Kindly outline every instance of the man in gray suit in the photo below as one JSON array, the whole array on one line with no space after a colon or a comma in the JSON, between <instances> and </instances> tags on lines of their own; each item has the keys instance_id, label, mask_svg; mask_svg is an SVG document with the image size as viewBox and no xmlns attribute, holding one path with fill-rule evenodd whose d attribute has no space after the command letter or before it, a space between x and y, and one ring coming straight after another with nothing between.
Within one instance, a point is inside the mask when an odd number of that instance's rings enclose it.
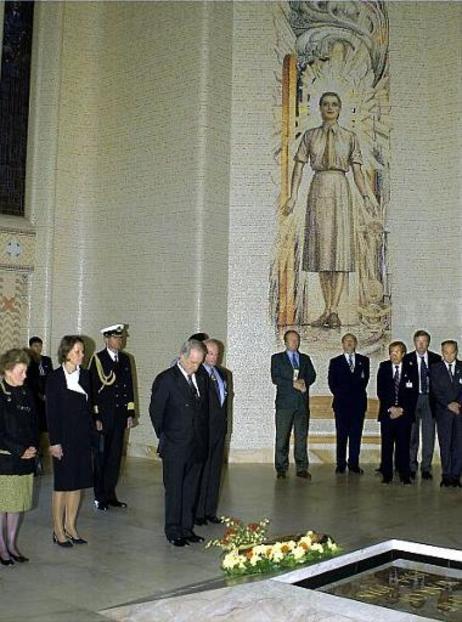
<instances>
[{"instance_id":1,"label":"man in gray suit","mask_svg":"<svg viewBox=\"0 0 462 622\"><path fill-rule=\"evenodd\" d=\"M458 346L455 340L446 340L441 343L443 360L434 364L431 368L431 389L436 402L436 417L438 437L440 448L442 474L441 487L461 487L460 478L462 470L462 419L461 406L462 384L462 362L457 360Z\"/></svg>"},{"instance_id":2,"label":"man in gray suit","mask_svg":"<svg viewBox=\"0 0 462 622\"><path fill-rule=\"evenodd\" d=\"M283 337L287 350L273 355L271 361L271 376L273 384L277 386L276 399L276 432L275 465L278 479L285 479L289 463L289 443L292 428L295 436L294 454L297 476L306 479L311 479L311 475L308 471L307 440L309 424L309 387L315 382L316 373L309 356L299 352L300 336L295 330L288 330Z\"/></svg>"}]
</instances>

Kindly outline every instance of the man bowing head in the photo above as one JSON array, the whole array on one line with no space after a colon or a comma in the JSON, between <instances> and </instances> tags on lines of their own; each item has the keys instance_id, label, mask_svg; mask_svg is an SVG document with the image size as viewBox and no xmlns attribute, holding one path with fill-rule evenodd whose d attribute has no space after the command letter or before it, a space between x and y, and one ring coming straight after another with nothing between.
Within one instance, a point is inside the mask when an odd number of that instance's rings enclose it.
<instances>
[{"instance_id":1,"label":"man bowing head","mask_svg":"<svg viewBox=\"0 0 462 622\"><path fill-rule=\"evenodd\" d=\"M159 374L153 382L150 406L150 417L159 441L158 451L163 463L163 478L165 490L165 534L169 542L176 546L184 546L192 542L200 542L204 539L193 532L194 511L202 467L207 458L208 452L209 396L209 377L202 367L206 351L203 344L196 340L188 340L182 346L177 363Z\"/></svg>"}]
</instances>

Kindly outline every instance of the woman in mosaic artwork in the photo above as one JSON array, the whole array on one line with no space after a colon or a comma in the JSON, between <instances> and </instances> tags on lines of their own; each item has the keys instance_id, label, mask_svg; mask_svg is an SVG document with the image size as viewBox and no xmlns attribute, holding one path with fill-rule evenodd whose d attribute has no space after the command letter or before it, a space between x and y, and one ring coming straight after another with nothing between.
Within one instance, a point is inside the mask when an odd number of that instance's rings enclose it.
<instances>
[{"instance_id":1,"label":"woman in mosaic artwork","mask_svg":"<svg viewBox=\"0 0 462 622\"><path fill-rule=\"evenodd\" d=\"M325 307L320 317L312 322L310 326L333 328L338 328L341 324L338 309L348 274L355 271L355 237L353 208L350 187L345 175L351 167L354 180L369 213L373 212L375 208L369 196L361 168L362 156L356 135L338 124L342 103L338 94L333 92L324 92L320 99L320 109L323 125L304 132L295 156L295 164L292 177L291 194L285 205L285 215L291 214L295 206L305 164L309 160L314 173L308 193L302 268L306 271L319 273L322 293Z\"/></svg>"},{"instance_id":2,"label":"woman in mosaic artwork","mask_svg":"<svg viewBox=\"0 0 462 622\"><path fill-rule=\"evenodd\" d=\"M91 445L93 429L90 404L90 379L88 371L80 367L84 357L84 342L78 335L69 335L62 338L58 351L58 360L62 365L48 376L46 387L46 412L50 443L50 452L53 458L54 488L52 499L53 541L63 547L71 547L75 544L85 544L86 540L80 537L76 528L76 521L80 503L82 489L93 487L93 480L91 456Z\"/></svg>"},{"instance_id":3,"label":"woman in mosaic artwork","mask_svg":"<svg viewBox=\"0 0 462 622\"><path fill-rule=\"evenodd\" d=\"M28 388L24 386L29 360L28 356L22 349L11 349L0 357L0 451L0 563L5 566L28 561L18 550L16 541L19 524L22 513L31 509L33 489L33 476L38 445L38 424L33 397Z\"/></svg>"}]
</instances>

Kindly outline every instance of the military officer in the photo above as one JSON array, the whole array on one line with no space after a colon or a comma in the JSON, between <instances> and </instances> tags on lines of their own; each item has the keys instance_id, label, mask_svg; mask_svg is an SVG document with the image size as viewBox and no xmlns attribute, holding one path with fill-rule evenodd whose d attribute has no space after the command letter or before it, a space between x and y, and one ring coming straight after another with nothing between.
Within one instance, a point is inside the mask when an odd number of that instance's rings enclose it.
<instances>
[{"instance_id":1,"label":"military officer","mask_svg":"<svg viewBox=\"0 0 462 622\"><path fill-rule=\"evenodd\" d=\"M111 507L127 508L127 504L118 500L115 489L118 480L123 447L125 429L133 427L135 413L133 384L130 359L122 350L124 343L125 327L122 323L100 329L107 347L92 356L90 366L94 415L99 436L95 453L95 480L94 485L95 505L98 510L106 511Z\"/></svg>"}]
</instances>

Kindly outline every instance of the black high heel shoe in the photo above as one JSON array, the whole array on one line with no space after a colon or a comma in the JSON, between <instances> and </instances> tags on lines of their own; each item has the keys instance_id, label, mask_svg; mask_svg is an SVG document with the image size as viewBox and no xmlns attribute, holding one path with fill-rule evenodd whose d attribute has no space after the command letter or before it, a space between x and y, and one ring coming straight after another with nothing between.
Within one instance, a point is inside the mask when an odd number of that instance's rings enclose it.
<instances>
[{"instance_id":1,"label":"black high heel shoe","mask_svg":"<svg viewBox=\"0 0 462 622\"><path fill-rule=\"evenodd\" d=\"M69 548L73 547L73 543L68 540L66 540L63 542L59 541L55 533L53 532L52 536L53 542L60 546L64 548Z\"/></svg>"},{"instance_id":2,"label":"black high heel shoe","mask_svg":"<svg viewBox=\"0 0 462 622\"><path fill-rule=\"evenodd\" d=\"M14 565L14 563L13 559L4 559L1 557L0 556L0 561L1 565L8 566Z\"/></svg>"},{"instance_id":3,"label":"black high heel shoe","mask_svg":"<svg viewBox=\"0 0 462 622\"><path fill-rule=\"evenodd\" d=\"M22 555L16 555L10 552L9 551L10 558L16 562L20 563L24 563L29 561L29 558L26 557Z\"/></svg>"},{"instance_id":4,"label":"black high heel shoe","mask_svg":"<svg viewBox=\"0 0 462 622\"><path fill-rule=\"evenodd\" d=\"M66 537L69 539L72 544L86 544L89 542L81 537L75 538L72 536L67 532L65 532Z\"/></svg>"}]
</instances>

